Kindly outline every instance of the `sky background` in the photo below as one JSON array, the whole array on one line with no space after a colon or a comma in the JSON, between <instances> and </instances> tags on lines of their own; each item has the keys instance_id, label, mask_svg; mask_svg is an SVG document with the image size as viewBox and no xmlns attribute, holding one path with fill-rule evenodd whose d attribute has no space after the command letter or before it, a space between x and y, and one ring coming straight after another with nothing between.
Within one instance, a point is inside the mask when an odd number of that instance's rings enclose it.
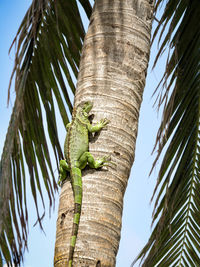
<instances>
[{"instance_id":1,"label":"sky background","mask_svg":"<svg viewBox=\"0 0 200 267\"><path fill-rule=\"evenodd\" d=\"M124 205L121 238L116 267L129 267L134 259L146 243L151 233L151 219L153 207L150 201L156 181L156 175L158 174L159 164L149 179L148 175L152 165L155 156L150 156L155 142L157 130L159 126L159 117L155 108L152 108L155 99L151 97L163 73L166 56L163 56L156 68L152 71L152 63L157 52L157 45L155 41L151 51L151 56L146 83L143 100L140 113L139 128L136 146L135 162L132 169L124 199ZM0 34L1 38L0 49L0 79L1 83L0 94L0 114L1 118L0 141L0 154L2 153L3 147L12 109L14 102L15 93L13 87L11 89L11 102L7 108L7 92L9 81L14 63L14 48L9 56L8 51L20 24L31 2L30 0L8 0L6 1L0 1L0 9L1 13L0 22ZM49 267L53 266L54 245L55 239L57 211L59 194L56 195L55 208L49 219L48 204L48 200L46 195L46 215L43 224L45 235L39 228L39 226L33 227L36 219L35 209L30 190L28 188L29 224L29 232L28 245L29 251L25 251L23 267ZM59 117L58 119L58 126L61 143L64 142L66 132ZM54 168L56 172L56 165Z\"/></svg>"}]
</instances>

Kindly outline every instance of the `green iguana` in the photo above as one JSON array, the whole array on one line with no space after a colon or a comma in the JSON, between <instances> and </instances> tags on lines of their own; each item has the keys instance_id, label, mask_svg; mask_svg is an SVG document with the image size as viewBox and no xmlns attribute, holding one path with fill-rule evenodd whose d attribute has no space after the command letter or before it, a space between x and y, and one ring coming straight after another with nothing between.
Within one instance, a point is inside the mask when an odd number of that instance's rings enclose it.
<instances>
[{"instance_id":1,"label":"green iguana","mask_svg":"<svg viewBox=\"0 0 200 267\"><path fill-rule=\"evenodd\" d=\"M79 224L81 211L82 199L82 185L81 170L85 168L87 164L92 168L96 169L106 165L107 162L110 162L109 157L105 156L94 161L94 157L88 152L89 146L88 132L98 132L110 122L106 118L101 120L95 126L91 125L88 118L90 110L92 109L93 104L88 101L81 105L75 110L73 112L72 118L72 122L66 125L67 135L65 141L64 148L64 152L65 160L60 160L60 175L58 184L60 185L67 176L67 172L70 172L70 176L74 197L74 215L72 231L71 239L70 243L69 256L68 267L72 267L73 256L75 247Z\"/></svg>"}]
</instances>

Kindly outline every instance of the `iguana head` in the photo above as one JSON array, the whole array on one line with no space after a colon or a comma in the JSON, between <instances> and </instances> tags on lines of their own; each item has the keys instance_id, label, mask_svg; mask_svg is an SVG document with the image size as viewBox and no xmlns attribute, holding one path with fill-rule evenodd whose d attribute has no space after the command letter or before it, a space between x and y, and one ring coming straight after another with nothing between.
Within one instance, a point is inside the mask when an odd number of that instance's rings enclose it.
<instances>
[{"instance_id":1,"label":"iguana head","mask_svg":"<svg viewBox=\"0 0 200 267\"><path fill-rule=\"evenodd\" d=\"M89 114L90 110L92 109L93 105L91 101L86 101L88 102L84 102L82 108L82 110L88 114Z\"/></svg>"},{"instance_id":2,"label":"iguana head","mask_svg":"<svg viewBox=\"0 0 200 267\"><path fill-rule=\"evenodd\" d=\"M93 106L92 102L88 101L86 102L84 102L79 105L76 111L74 111L73 116L79 117L83 119L87 118L85 119L87 119L89 115L89 113Z\"/></svg>"}]
</instances>

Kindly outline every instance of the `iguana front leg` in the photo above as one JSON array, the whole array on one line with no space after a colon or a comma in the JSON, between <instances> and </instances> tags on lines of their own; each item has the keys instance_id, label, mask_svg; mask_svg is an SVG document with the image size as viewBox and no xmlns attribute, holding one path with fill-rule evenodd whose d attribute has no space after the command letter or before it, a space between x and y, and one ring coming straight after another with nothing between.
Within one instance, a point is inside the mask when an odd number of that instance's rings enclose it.
<instances>
[{"instance_id":1,"label":"iguana front leg","mask_svg":"<svg viewBox=\"0 0 200 267\"><path fill-rule=\"evenodd\" d=\"M60 164L59 173L58 185L61 186L62 183L65 179L66 181L67 176L67 172L70 172L70 170L69 166L66 161L67 160L60 160Z\"/></svg>"},{"instance_id":2,"label":"iguana front leg","mask_svg":"<svg viewBox=\"0 0 200 267\"><path fill-rule=\"evenodd\" d=\"M89 132L97 132L99 131L106 126L109 122L109 120L105 118L103 119L101 119L100 122L99 122L94 125L93 125L89 123L88 123L87 127Z\"/></svg>"}]
</instances>

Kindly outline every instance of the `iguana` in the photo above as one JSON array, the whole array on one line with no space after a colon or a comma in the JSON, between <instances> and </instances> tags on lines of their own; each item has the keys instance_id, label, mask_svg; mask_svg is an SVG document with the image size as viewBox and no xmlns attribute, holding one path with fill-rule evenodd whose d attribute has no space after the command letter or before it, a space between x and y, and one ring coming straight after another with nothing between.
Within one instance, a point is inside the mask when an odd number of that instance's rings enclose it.
<instances>
[{"instance_id":1,"label":"iguana","mask_svg":"<svg viewBox=\"0 0 200 267\"><path fill-rule=\"evenodd\" d=\"M72 267L73 257L75 247L79 224L81 211L82 199L82 185L81 170L85 168L87 164L92 168L97 169L107 164L105 163L110 162L108 155L95 160L88 150L89 148L89 144L88 133L101 131L100 130L104 127L110 122L105 118L100 120L100 122L95 125L91 125L89 119L89 113L93 106L92 102L88 101L78 106L77 110L73 110L72 121L66 126L67 132L64 147L64 153L65 159L60 161L60 169L59 186L65 180L67 176L67 172L70 172L70 180L71 180L74 197L74 215L72 231L71 239L70 243L69 256L68 267Z\"/></svg>"}]
</instances>

